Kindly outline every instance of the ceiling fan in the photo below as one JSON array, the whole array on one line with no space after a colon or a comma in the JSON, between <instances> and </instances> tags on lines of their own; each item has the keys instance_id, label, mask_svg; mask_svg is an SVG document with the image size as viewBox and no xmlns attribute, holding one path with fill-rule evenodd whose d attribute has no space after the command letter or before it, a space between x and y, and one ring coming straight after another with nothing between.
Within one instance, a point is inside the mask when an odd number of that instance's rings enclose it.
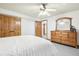
<instances>
[{"instance_id":1,"label":"ceiling fan","mask_svg":"<svg viewBox=\"0 0 79 59\"><path fill-rule=\"evenodd\" d=\"M39 16L41 15L45 15L49 16L51 15L47 12L52 11L56 11L56 9L48 9L46 6L48 5L46 3L42 3L40 7L40 11Z\"/></svg>"},{"instance_id":2,"label":"ceiling fan","mask_svg":"<svg viewBox=\"0 0 79 59\"><path fill-rule=\"evenodd\" d=\"M48 11L56 11L56 9L50 9L46 8L47 4L46 3L42 3L40 9L40 10L45 11L45 10Z\"/></svg>"}]
</instances>

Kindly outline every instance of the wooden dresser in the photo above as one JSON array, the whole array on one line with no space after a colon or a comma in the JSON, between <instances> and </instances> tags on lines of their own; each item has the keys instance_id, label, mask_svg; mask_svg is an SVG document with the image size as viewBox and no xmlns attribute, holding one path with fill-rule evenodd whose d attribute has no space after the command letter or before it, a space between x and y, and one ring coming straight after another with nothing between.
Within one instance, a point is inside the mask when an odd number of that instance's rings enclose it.
<instances>
[{"instance_id":1,"label":"wooden dresser","mask_svg":"<svg viewBox=\"0 0 79 59\"><path fill-rule=\"evenodd\" d=\"M60 43L68 45L75 47L77 47L77 32L65 31L51 31L51 41Z\"/></svg>"}]
</instances>

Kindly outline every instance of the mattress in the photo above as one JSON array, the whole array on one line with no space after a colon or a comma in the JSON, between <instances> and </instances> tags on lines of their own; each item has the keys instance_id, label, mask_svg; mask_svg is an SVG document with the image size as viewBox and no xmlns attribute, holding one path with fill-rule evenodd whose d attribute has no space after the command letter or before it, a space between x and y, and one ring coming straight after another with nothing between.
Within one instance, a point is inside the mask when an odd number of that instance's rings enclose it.
<instances>
[{"instance_id":1,"label":"mattress","mask_svg":"<svg viewBox=\"0 0 79 59\"><path fill-rule=\"evenodd\" d=\"M54 45L49 41L45 39L38 37L30 35L25 35L27 36L18 36L10 37L0 38L0 56L52 56L56 55L57 50L56 49Z\"/></svg>"}]
</instances>

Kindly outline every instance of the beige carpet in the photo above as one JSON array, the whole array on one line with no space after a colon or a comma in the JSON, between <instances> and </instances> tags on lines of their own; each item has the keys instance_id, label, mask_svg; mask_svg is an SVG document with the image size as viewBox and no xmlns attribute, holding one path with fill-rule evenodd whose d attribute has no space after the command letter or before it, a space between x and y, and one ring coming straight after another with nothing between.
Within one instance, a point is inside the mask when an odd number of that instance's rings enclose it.
<instances>
[{"instance_id":1,"label":"beige carpet","mask_svg":"<svg viewBox=\"0 0 79 59\"><path fill-rule=\"evenodd\" d=\"M57 56L79 56L79 46L78 48L74 48L69 46L62 45L57 43L53 43L55 46L57 50Z\"/></svg>"}]
</instances>

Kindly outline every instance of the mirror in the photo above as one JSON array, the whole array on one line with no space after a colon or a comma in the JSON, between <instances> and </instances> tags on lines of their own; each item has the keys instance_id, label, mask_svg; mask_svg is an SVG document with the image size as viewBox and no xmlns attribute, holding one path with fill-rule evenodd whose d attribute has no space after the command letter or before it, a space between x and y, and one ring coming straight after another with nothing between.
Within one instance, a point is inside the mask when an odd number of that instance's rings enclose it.
<instances>
[{"instance_id":1,"label":"mirror","mask_svg":"<svg viewBox=\"0 0 79 59\"><path fill-rule=\"evenodd\" d=\"M71 22L72 18L68 17L63 17L56 20L56 30L70 30L71 26Z\"/></svg>"}]
</instances>

